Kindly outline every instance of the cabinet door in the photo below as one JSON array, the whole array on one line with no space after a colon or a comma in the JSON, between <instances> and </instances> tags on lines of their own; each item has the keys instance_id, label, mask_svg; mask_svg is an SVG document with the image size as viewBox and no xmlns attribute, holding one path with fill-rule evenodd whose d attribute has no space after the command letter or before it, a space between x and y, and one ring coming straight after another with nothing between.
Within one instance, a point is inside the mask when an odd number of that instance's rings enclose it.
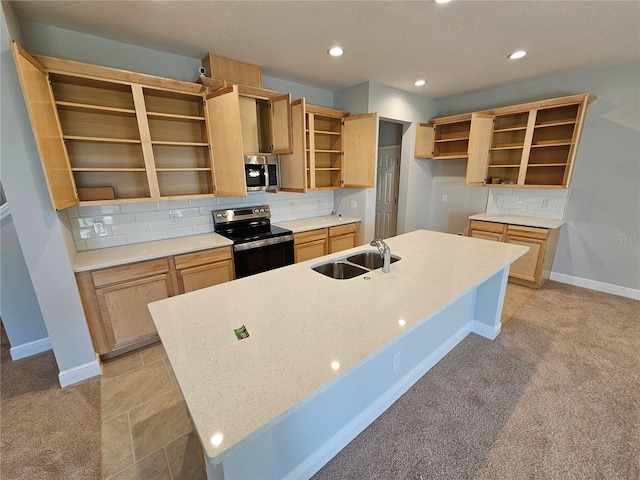
<instances>
[{"instance_id":1,"label":"cabinet door","mask_svg":"<svg viewBox=\"0 0 640 480\"><path fill-rule=\"evenodd\" d=\"M433 124L429 124L419 123L416 128L415 152L414 155L417 158L432 158L434 153L435 127Z\"/></svg>"},{"instance_id":2,"label":"cabinet door","mask_svg":"<svg viewBox=\"0 0 640 480\"><path fill-rule=\"evenodd\" d=\"M353 223L329 228L329 253L333 253L352 248L353 248L359 244L358 235L358 223Z\"/></svg>"},{"instance_id":3,"label":"cabinet door","mask_svg":"<svg viewBox=\"0 0 640 480\"><path fill-rule=\"evenodd\" d=\"M169 297L173 294L172 284L169 273L163 274L114 285L97 289L96 293L106 333L112 350L116 349L131 343L156 335L157 331L147 307L149 303Z\"/></svg>"},{"instance_id":4,"label":"cabinet door","mask_svg":"<svg viewBox=\"0 0 640 480\"><path fill-rule=\"evenodd\" d=\"M344 122L342 135L343 159L342 171L343 175L343 187L369 188L374 187L376 153L377 123L377 114L373 113L344 118Z\"/></svg>"},{"instance_id":5,"label":"cabinet door","mask_svg":"<svg viewBox=\"0 0 640 480\"><path fill-rule=\"evenodd\" d=\"M492 131L494 122L494 116L485 114L474 113L472 114L468 153L468 162L466 172L466 185L483 185L487 176L487 172L491 142Z\"/></svg>"},{"instance_id":6,"label":"cabinet door","mask_svg":"<svg viewBox=\"0 0 640 480\"><path fill-rule=\"evenodd\" d=\"M283 154L292 152L291 110L291 94L285 94L269 100L270 106L269 111L271 130L271 151L275 154Z\"/></svg>"},{"instance_id":7,"label":"cabinet door","mask_svg":"<svg viewBox=\"0 0 640 480\"><path fill-rule=\"evenodd\" d=\"M233 280L234 276L234 271L233 264L231 260L224 261L182 270L178 271L179 281L181 293L185 293L204 288L223 283Z\"/></svg>"},{"instance_id":8,"label":"cabinet door","mask_svg":"<svg viewBox=\"0 0 640 480\"><path fill-rule=\"evenodd\" d=\"M242 139L242 129L237 85L216 91L206 97L209 134L213 157L213 166L215 182L215 194L221 196L247 196L244 166L244 155Z\"/></svg>"},{"instance_id":9,"label":"cabinet door","mask_svg":"<svg viewBox=\"0 0 640 480\"><path fill-rule=\"evenodd\" d=\"M521 237L516 237L508 235L506 241L508 243L529 247L531 249L524 255L511 264L510 271L510 276L516 278L536 283L539 283L544 255L546 240Z\"/></svg>"},{"instance_id":10,"label":"cabinet door","mask_svg":"<svg viewBox=\"0 0 640 480\"><path fill-rule=\"evenodd\" d=\"M482 231L475 230L471 230L469 234L470 237L483 239L487 240L500 242L503 241L503 235L499 233Z\"/></svg>"},{"instance_id":11,"label":"cabinet door","mask_svg":"<svg viewBox=\"0 0 640 480\"><path fill-rule=\"evenodd\" d=\"M12 48L14 58L36 142L51 200L53 207L58 210L79 204L67 151L63 141L59 118L49 83L48 74L42 65L13 41Z\"/></svg>"},{"instance_id":12,"label":"cabinet door","mask_svg":"<svg viewBox=\"0 0 640 480\"><path fill-rule=\"evenodd\" d=\"M306 158L307 154L305 102L304 98L295 101L291 107L292 131L292 154L284 154L280 156L280 189L283 191L298 192L307 192L307 187Z\"/></svg>"},{"instance_id":13,"label":"cabinet door","mask_svg":"<svg viewBox=\"0 0 640 480\"><path fill-rule=\"evenodd\" d=\"M326 255L328 251L326 238L321 240L317 240L300 244L294 246L294 251L295 263L301 262Z\"/></svg>"}]
</instances>

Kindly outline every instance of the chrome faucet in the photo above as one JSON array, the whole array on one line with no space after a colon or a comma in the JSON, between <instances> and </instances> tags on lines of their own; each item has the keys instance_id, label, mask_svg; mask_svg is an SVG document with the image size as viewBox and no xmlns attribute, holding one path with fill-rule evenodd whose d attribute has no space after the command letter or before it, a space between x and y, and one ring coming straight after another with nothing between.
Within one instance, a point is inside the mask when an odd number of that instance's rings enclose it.
<instances>
[{"instance_id":1,"label":"chrome faucet","mask_svg":"<svg viewBox=\"0 0 640 480\"><path fill-rule=\"evenodd\" d=\"M383 258L383 270L382 268L383 273L388 273L390 270L390 263L391 252L389 246L381 239L373 240L369 245L377 247L380 254L381 258Z\"/></svg>"}]
</instances>

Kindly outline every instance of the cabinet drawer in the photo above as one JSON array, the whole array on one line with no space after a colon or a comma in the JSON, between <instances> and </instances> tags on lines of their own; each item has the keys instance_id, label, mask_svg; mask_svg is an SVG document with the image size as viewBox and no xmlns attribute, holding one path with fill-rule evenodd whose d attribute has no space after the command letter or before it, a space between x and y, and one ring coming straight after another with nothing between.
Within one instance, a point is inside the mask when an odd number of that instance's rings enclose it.
<instances>
[{"instance_id":1,"label":"cabinet drawer","mask_svg":"<svg viewBox=\"0 0 640 480\"><path fill-rule=\"evenodd\" d=\"M180 270L181 269L188 268L229 259L232 257L231 247L223 247L219 248L206 250L180 255L174 257L176 269Z\"/></svg>"},{"instance_id":2,"label":"cabinet drawer","mask_svg":"<svg viewBox=\"0 0 640 480\"><path fill-rule=\"evenodd\" d=\"M471 220L469 230L477 230L502 234L504 232L505 226L504 224L498 223L481 221Z\"/></svg>"},{"instance_id":3,"label":"cabinet drawer","mask_svg":"<svg viewBox=\"0 0 640 480\"><path fill-rule=\"evenodd\" d=\"M508 235L513 236L518 236L546 240L548 236L548 230L544 228L530 227L523 226L509 225L507 231Z\"/></svg>"},{"instance_id":4,"label":"cabinet drawer","mask_svg":"<svg viewBox=\"0 0 640 480\"><path fill-rule=\"evenodd\" d=\"M342 225L329 228L329 236L332 237L341 235L345 235L351 233L355 233L357 229L357 223L352 223L350 224Z\"/></svg>"},{"instance_id":5,"label":"cabinet drawer","mask_svg":"<svg viewBox=\"0 0 640 480\"><path fill-rule=\"evenodd\" d=\"M99 287L126 281L130 281L138 278L142 278L158 274L164 273L169 271L169 264L166 258L159 259L131 264L99 270L92 272L92 277L95 287Z\"/></svg>"},{"instance_id":6,"label":"cabinet drawer","mask_svg":"<svg viewBox=\"0 0 640 480\"><path fill-rule=\"evenodd\" d=\"M327 229L316 229L318 230L313 230L294 234L294 245L320 240L326 240L327 236Z\"/></svg>"}]
</instances>

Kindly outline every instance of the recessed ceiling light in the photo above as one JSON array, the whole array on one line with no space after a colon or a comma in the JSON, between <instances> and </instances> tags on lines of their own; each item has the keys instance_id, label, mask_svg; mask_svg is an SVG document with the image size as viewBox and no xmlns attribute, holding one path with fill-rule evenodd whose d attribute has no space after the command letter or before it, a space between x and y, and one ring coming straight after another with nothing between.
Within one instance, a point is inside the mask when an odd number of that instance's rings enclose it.
<instances>
[{"instance_id":1,"label":"recessed ceiling light","mask_svg":"<svg viewBox=\"0 0 640 480\"><path fill-rule=\"evenodd\" d=\"M510 59L518 59L523 57L528 54L526 53L528 52L521 50L511 53L508 57Z\"/></svg>"},{"instance_id":2,"label":"recessed ceiling light","mask_svg":"<svg viewBox=\"0 0 640 480\"><path fill-rule=\"evenodd\" d=\"M416 86L422 86L426 84L427 82L424 80L418 80L413 84Z\"/></svg>"},{"instance_id":3,"label":"recessed ceiling light","mask_svg":"<svg viewBox=\"0 0 640 480\"><path fill-rule=\"evenodd\" d=\"M452 0L434 0L436 4L437 3L441 4L448 3Z\"/></svg>"},{"instance_id":4,"label":"recessed ceiling light","mask_svg":"<svg viewBox=\"0 0 640 480\"><path fill-rule=\"evenodd\" d=\"M344 52L342 48L336 46L327 51L332 56L341 56Z\"/></svg>"}]
</instances>

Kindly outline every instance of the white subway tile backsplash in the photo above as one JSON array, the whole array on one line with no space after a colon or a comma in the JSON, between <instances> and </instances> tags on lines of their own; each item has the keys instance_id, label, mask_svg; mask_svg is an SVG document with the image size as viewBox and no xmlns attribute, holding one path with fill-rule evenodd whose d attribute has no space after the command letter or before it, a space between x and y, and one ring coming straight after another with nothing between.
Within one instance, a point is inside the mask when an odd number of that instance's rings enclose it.
<instances>
[{"instance_id":1,"label":"white subway tile backsplash","mask_svg":"<svg viewBox=\"0 0 640 480\"><path fill-rule=\"evenodd\" d=\"M564 218L568 195L568 189L536 189L514 188L507 189L497 188L491 188L489 192L486 211L488 213L517 215L522 216L533 216L551 218Z\"/></svg>"},{"instance_id":2,"label":"white subway tile backsplash","mask_svg":"<svg viewBox=\"0 0 640 480\"><path fill-rule=\"evenodd\" d=\"M163 239L174 238L192 235L193 231L191 227L185 227L181 228L167 229L161 231Z\"/></svg>"},{"instance_id":3,"label":"white subway tile backsplash","mask_svg":"<svg viewBox=\"0 0 640 480\"><path fill-rule=\"evenodd\" d=\"M153 232L149 232L129 234L126 236L127 240L127 244L132 244L153 241L161 240L163 238L161 231L155 231Z\"/></svg>"},{"instance_id":4,"label":"white subway tile backsplash","mask_svg":"<svg viewBox=\"0 0 640 480\"><path fill-rule=\"evenodd\" d=\"M170 215L169 211L162 210L164 211L143 212L135 213L135 222L148 222L164 220L170 220Z\"/></svg>"},{"instance_id":5,"label":"white subway tile backsplash","mask_svg":"<svg viewBox=\"0 0 640 480\"><path fill-rule=\"evenodd\" d=\"M189 235L214 232L212 210L241 207L251 205L268 204L271 210L271 219L274 223L311 217L329 215L334 210L334 191L314 191L306 193L292 193L284 192L276 194L261 192L251 192L245 197L217 197L159 202L130 203L118 205L75 207L67 210L77 251L82 251L111 246L144 242ZM99 221L104 224L106 235L96 236L92 227L94 221ZM178 216L172 224L171 215ZM507 193L511 193L511 189L502 189Z\"/></svg>"},{"instance_id":6,"label":"white subway tile backsplash","mask_svg":"<svg viewBox=\"0 0 640 480\"><path fill-rule=\"evenodd\" d=\"M125 204L121 205L122 213L133 213L154 211L158 211L158 203L155 202L151 203L137 203Z\"/></svg>"},{"instance_id":7,"label":"white subway tile backsplash","mask_svg":"<svg viewBox=\"0 0 640 480\"><path fill-rule=\"evenodd\" d=\"M127 244L127 240L126 236L104 236L84 240L88 250L104 248L125 245Z\"/></svg>"}]
</instances>

